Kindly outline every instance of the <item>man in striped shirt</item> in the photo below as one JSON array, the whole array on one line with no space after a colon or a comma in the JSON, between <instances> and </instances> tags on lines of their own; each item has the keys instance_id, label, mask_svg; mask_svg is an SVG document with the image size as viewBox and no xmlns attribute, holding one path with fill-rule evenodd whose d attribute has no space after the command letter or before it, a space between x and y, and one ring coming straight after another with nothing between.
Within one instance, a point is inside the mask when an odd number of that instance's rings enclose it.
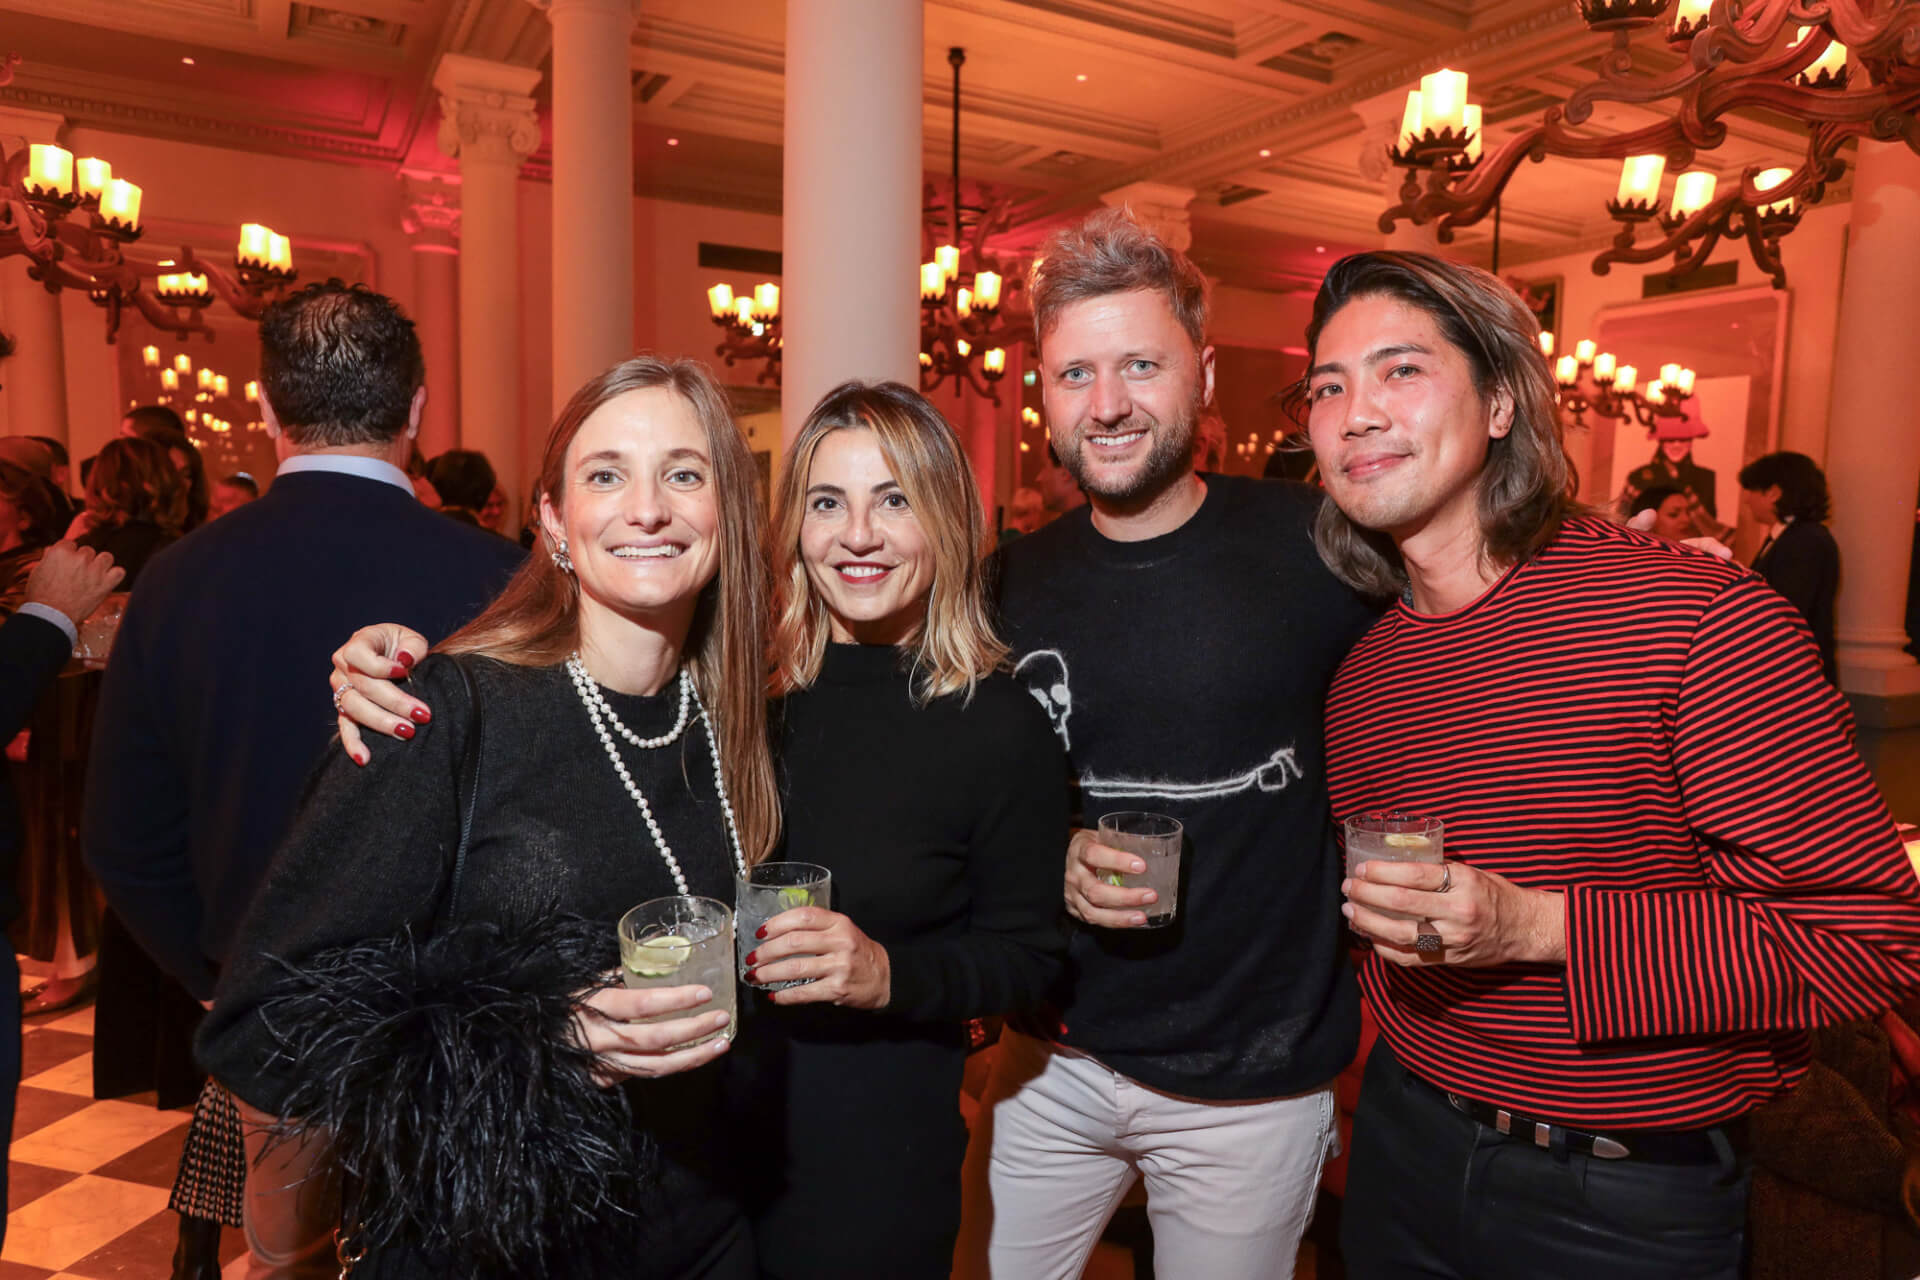
<instances>
[{"instance_id":1,"label":"man in striped shirt","mask_svg":"<svg viewBox=\"0 0 1920 1280\"><path fill-rule=\"evenodd\" d=\"M1739 1150L1739 1117L1797 1084L1809 1064L1808 1028L1874 1014L1920 983L1920 890L1886 809L1852 744L1850 716L1793 609L1742 568L1610 524L1577 508L1534 319L1495 277L1424 255L1373 252L1342 260L1322 284L1309 334L1308 430L1330 497L1315 530L1323 558L1349 584L1399 601L1356 645L1331 686L1327 712L1328 776L1336 819L1389 808L1444 820L1446 864L1368 862L1344 885L1350 926L1373 942L1361 982L1380 1026L1356 1125L1342 1248L1356 1277L1738 1277L1749 1172Z\"/></svg>"}]
</instances>

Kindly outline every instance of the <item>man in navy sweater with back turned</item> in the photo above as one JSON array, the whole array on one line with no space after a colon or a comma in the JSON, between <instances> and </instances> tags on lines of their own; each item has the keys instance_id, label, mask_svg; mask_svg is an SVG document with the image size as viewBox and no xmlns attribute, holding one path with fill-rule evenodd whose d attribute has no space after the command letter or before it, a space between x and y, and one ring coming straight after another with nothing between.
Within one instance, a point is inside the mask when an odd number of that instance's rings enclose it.
<instances>
[{"instance_id":1,"label":"man in navy sweater with back turned","mask_svg":"<svg viewBox=\"0 0 1920 1280\"><path fill-rule=\"evenodd\" d=\"M261 322L261 413L282 460L269 493L169 548L150 563L130 601L108 666L89 764L82 839L88 864L116 912L155 961L204 1003L212 997L216 973L296 805L304 780L333 732L333 713L314 673L325 670L335 639L367 617L398 617L436 641L466 623L499 591L523 557L519 547L421 507L403 470L425 403L421 349L412 322L389 298L329 280L270 306ZM257 1256L277 1246L258 1238L249 1202L249 1240ZM205 1257L205 1240L182 1244Z\"/></svg>"}]
</instances>

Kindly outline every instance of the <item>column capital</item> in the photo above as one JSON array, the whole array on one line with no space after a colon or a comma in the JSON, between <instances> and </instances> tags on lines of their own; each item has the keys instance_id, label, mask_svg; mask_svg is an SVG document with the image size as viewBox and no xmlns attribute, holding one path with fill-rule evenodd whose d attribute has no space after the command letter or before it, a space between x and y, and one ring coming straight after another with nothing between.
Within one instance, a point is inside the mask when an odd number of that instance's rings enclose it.
<instances>
[{"instance_id":1,"label":"column capital","mask_svg":"<svg viewBox=\"0 0 1920 1280\"><path fill-rule=\"evenodd\" d=\"M1385 182L1394 171L1387 152L1395 145L1400 126L1403 122L1407 99L1406 90L1397 90L1353 104L1351 108L1364 127L1361 149L1357 157L1357 168L1362 176L1373 182Z\"/></svg>"},{"instance_id":2,"label":"column capital","mask_svg":"<svg viewBox=\"0 0 1920 1280\"><path fill-rule=\"evenodd\" d=\"M451 53L443 55L432 80L440 96L442 116L438 139L442 152L468 160L518 164L539 145L540 131L532 93L541 78L539 70Z\"/></svg>"},{"instance_id":3,"label":"column capital","mask_svg":"<svg viewBox=\"0 0 1920 1280\"><path fill-rule=\"evenodd\" d=\"M401 171L403 210L401 221L403 230L412 238L414 251L456 253L460 222L460 187L457 175L415 171Z\"/></svg>"},{"instance_id":4,"label":"column capital","mask_svg":"<svg viewBox=\"0 0 1920 1280\"><path fill-rule=\"evenodd\" d=\"M1147 181L1129 184L1101 195L1100 200L1109 207L1128 207L1136 218L1177 251L1184 252L1191 247L1193 239L1189 206L1197 193L1191 188Z\"/></svg>"},{"instance_id":5,"label":"column capital","mask_svg":"<svg viewBox=\"0 0 1920 1280\"><path fill-rule=\"evenodd\" d=\"M8 151L30 144L50 144L58 142L68 123L65 117L57 114L13 108L0 109L0 144L4 144Z\"/></svg>"}]
</instances>

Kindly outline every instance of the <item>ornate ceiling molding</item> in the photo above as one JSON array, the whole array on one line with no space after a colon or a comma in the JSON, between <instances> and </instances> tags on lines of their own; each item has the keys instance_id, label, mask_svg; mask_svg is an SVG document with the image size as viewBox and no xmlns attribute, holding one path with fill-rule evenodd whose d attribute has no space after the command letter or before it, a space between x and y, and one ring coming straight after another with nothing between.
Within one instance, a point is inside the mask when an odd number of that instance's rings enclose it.
<instances>
[{"instance_id":1,"label":"ornate ceiling molding","mask_svg":"<svg viewBox=\"0 0 1920 1280\"><path fill-rule=\"evenodd\" d=\"M403 153L395 146L334 134L197 115L148 104L126 103L40 89L24 88L17 83L0 88L0 103L65 115L72 124L247 150L300 155L378 165L400 163Z\"/></svg>"}]
</instances>

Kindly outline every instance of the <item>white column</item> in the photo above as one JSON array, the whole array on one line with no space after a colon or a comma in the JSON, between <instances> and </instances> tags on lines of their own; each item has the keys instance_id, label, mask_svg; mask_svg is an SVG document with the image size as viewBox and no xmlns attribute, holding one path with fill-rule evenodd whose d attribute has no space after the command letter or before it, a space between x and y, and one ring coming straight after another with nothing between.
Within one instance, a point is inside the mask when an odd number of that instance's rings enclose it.
<instances>
[{"instance_id":1,"label":"white column","mask_svg":"<svg viewBox=\"0 0 1920 1280\"><path fill-rule=\"evenodd\" d=\"M1191 248L1193 238L1189 205L1197 193L1191 188L1153 182L1138 182L1101 194L1100 200L1108 207L1128 207L1140 223L1150 229L1171 247L1183 253Z\"/></svg>"},{"instance_id":2,"label":"white column","mask_svg":"<svg viewBox=\"0 0 1920 1280\"><path fill-rule=\"evenodd\" d=\"M847 378L893 379L916 387L918 374L920 223L923 111L923 5L899 0L787 0L786 27L783 246L783 437L790 440L823 393Z\"/></svg>"},{"instance_id":3,"label":"white column","mask_svg":"<svg viewBox=\"0 0 1920 1280\"><path fill-rule=\"evenodd\" d=\"M6 397L6 431L10 434L49 436L67 442L69 435L64 348L59 295L28 277L26 258L18 257L0 262L0 327L16 342L13 356L0 364L0 396ZM0 136L9 155L31 144L54 144L66 123L63 117L42 112L0 111Z\"/></svg>"},{"instance_id":4,"label":"white column","mask_svg":"<svg viewBox=\"0 0 1920 1280\"><path fill-rule=\"evenodd\" d=\"M413 315L422 345L428 398L418 439L419 447L429 459L458 445L460 416L460 340L458 274L459 262L460 186L442 174L403 173L405 208L402 224L411 241L414 282Z\"/></svg>"},{"instance_id":5,"label":"white column","mask_svg":"<svg viewBox=\"0 0 1920 1280\"><path fill-rule=\"evenodd\" d=\"M1365 126L1357 167L1363 177L1379 185L1381 193L1380 214L1400 203L1402 187L1408 172L1391 163L1388 153L1402 125L1406 104L1406 91L1398 90L1356 104L1353 109ZM1437 221L1418 225L1402 217L1391 233L1382 233L1382 248L1438 254L1444 253L1437 235ZM1426 174L1419 175L1424 186Z\"/></svg>"},{"instance_id":6,"label":"white column","mask_svg":"<svg viewBox=\"0 0 1920 1280\"><path fill-rule=\"evenodd\" d=\"M630 47L635 21L635 0L530 0L547 13L552 27L552 396L556 412L586 380L633 354L634 330L633 98Z\"/></svg>"},{"instance_id":7,"label":"white column","mask_svg":"<svg viewBox=\"0 0 1920 1280\"><path fill-rule=\"evenodd\" d=\"M517 182L520 163L536 147L540 136L531 92L540 78L537 70L447 53L433 77L442 105L440 148L460 159L462 208L459 265L461 446L486 453L508 500L510 522L525 497L521 442L517 219Z\"/></svg>"},{"instance_id":8,"label":"white column","mask_svg":"<svg viewBox=\"0 0 1920 1280\"><path fill-rule=\"evenodd\" d=\"M1920 483L1920 404L1907 384L1913 334L1920 331L1920 261L1911 248L1920 234L1920 158L1904 145L1862 139L1856 160L1848 246L1836 329L1826 472L1836 504L1831 527L1842 557L1842 586L1836 609L1837 659L1844 690L1887 697L1920 692L1920 668L1907 652L1904 625L1916 491Z\"/></svg>"}]
</instances>

